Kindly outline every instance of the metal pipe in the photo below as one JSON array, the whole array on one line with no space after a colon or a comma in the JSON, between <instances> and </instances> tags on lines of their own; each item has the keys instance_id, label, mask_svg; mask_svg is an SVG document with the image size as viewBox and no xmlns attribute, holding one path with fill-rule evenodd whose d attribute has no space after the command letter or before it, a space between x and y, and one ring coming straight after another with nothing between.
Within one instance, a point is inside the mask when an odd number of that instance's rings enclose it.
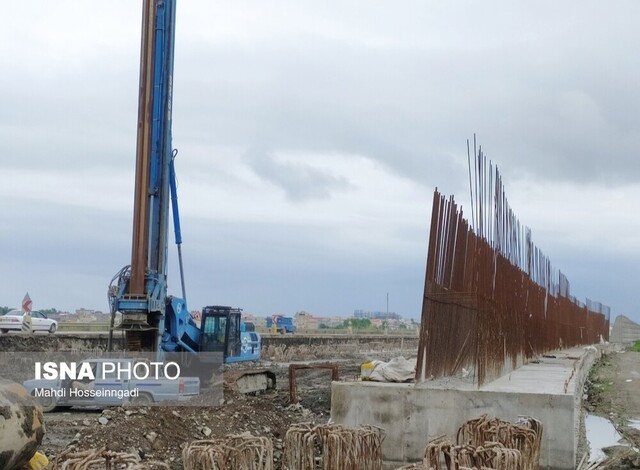
<instances>
[{"instance_id":1,"label":"metal pipe","mask_svg":"<svg viewBox=\"0 0 640 470\"><path fill-rule=\"evenodd\" d=\"M136 176L135 183L131 275L128 293L140 295L145 294L145 276L147 263L148 243L148 212L149 178L152 101L153 92L152 79L152 73L154 64L153 43L155 24L155 12L153 6L153 0L143 0L141 47L140 74L137 130L136 163Z\"/></svg>"},{"instance_id":2,"label":"metal pipe","mask_svg":"<svg viewBox=\"0 0 640 470\"><path fill-rule=\"evenodd\" d=\"M178 153L177 149L173 149L172 156L169 165L169 181L171 197L172 211L174 230L175 241L177 246L182 293L182 299L186 302L186 290L185 285L182 252L181 248L182 242L179 211L177 192L177 186L174 161Z\"/></svg>"}]
</instances>

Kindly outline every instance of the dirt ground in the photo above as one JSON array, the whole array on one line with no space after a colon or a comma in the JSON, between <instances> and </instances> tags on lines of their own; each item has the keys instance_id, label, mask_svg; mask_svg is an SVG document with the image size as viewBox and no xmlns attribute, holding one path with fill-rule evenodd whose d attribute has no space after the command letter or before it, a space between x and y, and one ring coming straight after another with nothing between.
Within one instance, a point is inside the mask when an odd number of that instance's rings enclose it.
<instances>
[{"instance_id":1,"label":"dirt ground","mask_svg":"<svg viewBox=\"0 0 640 470\"><path fill-rule=\"evenodd\" d=\"M227 386L224 392L225 403L219 407L116 407L103 410L75 409L46 413L45 418L47 432L40 450L52 459L71 446L79 450L97 449L106 446L112 450L138 454L144 461L159 460L166 462L175 470L182 469L182 450L187 443L195 440L210 439L249 432L253 435L271 438L274 445L275 468L281 470L285 433L293 423L325 423L329 420L331 403L330 375L327 370L302 370L297 372L299 404L290 405L288 385L288 367L290 360L338 364L341 380L357 380L361 363L374 358L386 360L408 352L395 350L360 351L310 350L300 348L293 351L274 349L265 355L271 362L266 361L253 367L268 368L277 374L278 389L259 395L242 395ZM640 420L640 353L629 351L607 353L593 367L586 384L585 413L608 418L631 446L611 448L607 451L608 460L595 467L584 464L582 468L640 468L640 454L631 448L640 448L640 431L630 425L632 420ZM231 367L232 372L239 367Z\"/></svg>"},{"instance_id":2,"label":"dirt ground","mask_svg":"<svg viewBox=\"0 0 640 470\"><path fill-rule=\"evenodd\" d=\"M293 423L327 423L330 417L331 395L331 376L329 371L320 369L300 370L296 372L299 403L291 405L289 397L288 363L270 363L259 364L275 372L277 377L277 390L255 395L242 395L225 385L224 404L219 407L116 407L103 410L73 409L52 412L45 415L46 433L40 450L51 459L72 445L79 451L107 447L112 450L137 454L145 461L160 460L170 464L172 469L182 469L182 450L186 444L195 440L219 438L228 435L249 432L254 436L270 437L274 445L275 469L282 468L284 438L287 430ZM360 364L369 359L369 354L354 353L341 356L339 361L329 361L318 359L318 354L308 357L315 363L338 363L340 380L356 380L360 372ZM398 355L397 351L387 351L376 356L381 357Z\"/></svg>"},{"instance_id":3,"label":"dirt ground","mask_svg":"<svg viewBox=\"0 0 640 470\"><path fill-rule=\"evenodd\" d=\"M598 468L640 468L640 453L631 448L640 448L640 431L631 426L634 420L639 423L640 417L640 353L627 350L617 352L610 352L606 354L593 366L586 384L586 393L585 408L587 413L609 419L619 433L631 446L610 448L605 451L608 457Z\"/></svg>"}]
</instances>

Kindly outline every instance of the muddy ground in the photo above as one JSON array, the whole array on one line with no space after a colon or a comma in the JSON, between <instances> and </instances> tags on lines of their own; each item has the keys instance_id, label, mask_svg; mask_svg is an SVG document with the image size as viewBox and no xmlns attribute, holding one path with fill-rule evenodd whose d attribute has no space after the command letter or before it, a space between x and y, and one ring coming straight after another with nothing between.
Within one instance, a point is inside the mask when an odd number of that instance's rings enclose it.
<instances>
[{"instance_id":1,"label":"muddy ground","mask_svg":"<svg viewBox=\"0 0 640 470\"><path fill-rule=\"evenodd\" d=\"M182 469L182 450L186 443L201 439L210 439L248 432L255 436L269 437L274 444L275 469L282 468L284 438L287 430L294 423L325 423L329 420L331 403L330 374L325 370L303 370L297 372L299 404L290 405L288 385L288 366L290 361L338 364L341 380L357 380L361 363L371 359L387 360L398 355L411 356L410 351L391 350L386 348L372 348L365 351L347 347L344 351L337 351L333 348L299 348L294 349L270 348L264 355L271 360L250 366L268 368L277 374L278 390L252 396L242 395L225 386L224 405L217 407L115 407L104 410L72 409L45 414L47 432L40 450L52 458L72 446L79 450L95 449L107 446L113 450L137 454L145 461L160 460L169 464L173 470ZM640 352L608 352L593 367L586 384L584 405L586 413L608 418L631 445L609 449L607 461L601 463L599 468L640 468L640 455L630 448L640 448L640 432L629 425L632 420L640 420ZM230 367L231 372L247 366ZM581 450L577 460L586 452L586 448ZM587 459L581 469L587 469Z\"/></svg>"},{"instance_id":2,"label":"muddy ground","mask_svg":"<svg viewBox=\"0 0 640 470\"><path fill-rule=\"evenodd\" d=\"M590 414L607 418L629 445L604 449L608 457L598 468L624 469L629 468L640 468L640 453L632 448L640 449L640 431L631 426L632 422L640 420L640 352L634 352L627 349L616 352L608 352L592 367L586 385L586 399L584 403L585 411Z\"/></svg>"},{"instance_id":3,"label":"muddy ground","mask_svg":"<svg viewBox=\"0 0 640 470\"><path fill-rule=\"evenodd\" d=\"M242 395L226 387L224 404L218 407L155 406L151 407L118 407L101 410L73 409L60 412L46 413L45 420L47 431L41 449L50 459L71 445L80 450L94 449L106 446L112 450L138 454L146 460L160 460L170 463L172 468L182 469L181 451L185 443L200 439L210 439L249 432L254 436L263 436L271 438L275 446L275 457L278 462L281 458L284 436L291 424L300 422L327 423L330 411L330 377L315 377L311 374L301 373L298 380L300 404L291 406L288 391L285 386L287 380L282 368L275 368L282 389L257 395ZM342 370L343 376L355 374L352 368L349 372Z\"/></svg>"},{"instance_id":4,"label":"muddy ground","mask_svg":"<svg viewBox=\"0 0 640 470\"><path fill-rule=\"evenodd\" d=\"M52 412L45 415L46 434L40 449L51 459L73 445L78 450L96 449L106 446L112 450L138 454L144 461L159 460L169 463L172 469L182 469L182 450L186 443L201 439L210 439L248 432L255 436L270 437L274 445L275 469L282 469L283 444L287 429L294 423L328 423L330 416L331 398L330 371L320 369L300 370L296 372L299 403L291 405L289 395L288 366L291 355L271 354L267 357L276 361L251 365L271 369L277 375L277 390L255 395L243 395L225 385L224 404L218 407L116 407L103 410L73 409ZM340 380L358 380L361 364L373 358L387 359L407 352L398 350L372 351L309 351L297 350L296 359L316 364L329 363L338 365ZM326 360L328 354L341 357L338 361ZM246 366L230 367L230 373Z\"/></svg>"}]
</instances>

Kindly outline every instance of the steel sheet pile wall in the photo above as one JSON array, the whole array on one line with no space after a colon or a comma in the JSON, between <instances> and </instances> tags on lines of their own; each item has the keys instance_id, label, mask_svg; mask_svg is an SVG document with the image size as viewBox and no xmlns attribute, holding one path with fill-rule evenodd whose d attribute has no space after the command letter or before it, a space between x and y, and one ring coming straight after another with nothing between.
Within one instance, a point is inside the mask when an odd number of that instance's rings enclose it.
<instances>
[{"instance_id":1,"label":"steel sheet pile wall","mask_svg":"<svg viewBox=\"0 0 640 470\"><path fill-rule=\"evenodd\" d=\"M434 195L426 274L416 380L461 374L463 367L473 372L479 385L517 367L526 359L554 349L598 342L601 336L608 340L609 322L609 308L599 303L588 300L583 305L570 295L569 280L560 272L554 270L549 260L532 242L530 230L520 224L508 204L499 172L479 149L473 169L469 165L472 223L468 223L452 196L447 200L436 190Z\"/></svg>"}]
</instances>

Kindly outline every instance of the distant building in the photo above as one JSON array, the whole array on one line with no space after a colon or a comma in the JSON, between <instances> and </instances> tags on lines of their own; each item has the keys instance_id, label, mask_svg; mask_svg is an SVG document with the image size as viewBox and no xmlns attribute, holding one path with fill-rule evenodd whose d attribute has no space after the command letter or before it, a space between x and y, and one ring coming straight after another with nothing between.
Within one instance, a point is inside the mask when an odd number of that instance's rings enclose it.
<instances>
[{"instance_id":1,"label":"distant building","mask_svg":"<svg viewBox=\"0 0 640 470\"><path fill-rule=\"evenodd\" d=\"M304 311L300 311L295 314L295 323L299 331L300 330L315 330L319 329L320 322L318 317L316 317L309 313Z\"/></svg>"},{"instance_id":2,"label":"distant building","mask_svg":"<svg viewBox=\"0 0 640 470\"><path fill-rule=\"evenodd\" d=\"M241 316L242 321L246 323L251 323L256 327L260 327L264 325L265 323L264 317L260 317L254 314L243 312Z\"/></svg>"},{"instance_id":3,"label":"distant building","mask_svg":"<svg viewBox=\"0 0 640 470\"><path fill-rule=\"evenodd\" d=\"M202 314L201 311L197 310L190 312L190 315L193 321L196 325L196 326L200 327L201 325Z\"/></svg>"},{"instance_id":4,"label":"distant building","mask_svg":"<svg viewBox=\"0 0 640 470\"><path fill-rule=\"evenodd\" d=\"M93 310L82 308L79 309L76 309L75 313L76 315L85 316L90 316L94 314L96 312Z\"/></svg>"},{"instance_id":5,"label":"distant building","mask_svg":"<svg viewBox=\"0 0 640 470\"><path fill-rule=\"evenodd\" d=\"M354 317L358 319L368 319L372 320L376 319L383 320L397 320L402 319L400 315L394 312L369 311L359 310L354 310Z\"/></svg>"}]
</instances>

